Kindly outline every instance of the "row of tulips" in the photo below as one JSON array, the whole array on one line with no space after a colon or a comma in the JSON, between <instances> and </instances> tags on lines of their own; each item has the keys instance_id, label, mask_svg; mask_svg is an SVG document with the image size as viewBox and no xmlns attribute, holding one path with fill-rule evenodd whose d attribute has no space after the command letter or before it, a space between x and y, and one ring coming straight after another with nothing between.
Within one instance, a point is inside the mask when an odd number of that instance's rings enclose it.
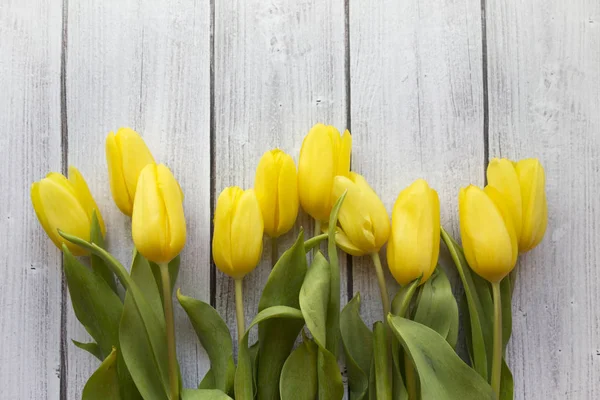
<instances>
[{"instance_id":1,"label":"row of tulips","mask_svg":"<svg viewBox=\"0 0 600 400\"><path fill-rule=\"evenodd\" d=\"M132 220L132 236L135 247L130 272L104 249L105 228L102 216L81 174L72 166L67 177L54 172L32 185L31 197L38 219L50 238L65 254L65 273L75 314L95 341L91 343L74 343L103 361L84 388L83 399L121 398L186 399L340 399L344 392L338 360L344 351L350 399L512 399L512 377L503 356L511 331L510 307L517 254L531 250L542 241L547 223L544 170L537 160L492 159L488 167L486 188L470 186L459 191L459 211L462 247L440 226L440 204L437 192L420 178L398 194L390 218L383 203L364 177L350 170L352 138L348 130L341 135L335 127L316 124L304 138L297 168L292 157L278 149L267 151L257 164L254 189L225 188L216 202L212 251L217 268L235 280L238 351L237 367L234 362L231 334L212 306L177 292L178 297L211 361L211 369L196 389L183 389L176 355L172 295L186 236L182 189L168 168L156 162L139 134L124 127L106 138L106 151L111 191L117 207ZM337 248L353 256L371 255L381 294L384 319L369 329L359 317L360 295L356 295L340 313L340 285ZM264 232L271 239L274 266L259 302L257 314L248 329L244 325L242 281L261 261ZM437 266L441 239L447 247L464 285L470 367L455 354L458 330L458 307L444 270ZM295 243L279 257L278 238L290 231L295 224L300 207L315 220L315 234L306 241L302 231ZM379 253L386 242L388 269L401 287L392 299L388 294ZM248 331L257 324L259 341L249 347ZM323 240L328 241L327 258L319 249ZM125 289L125 294L115 285L115 274ZM294 344L300 334L303 340L294 350Z\"/></svg>"}]
</instances>

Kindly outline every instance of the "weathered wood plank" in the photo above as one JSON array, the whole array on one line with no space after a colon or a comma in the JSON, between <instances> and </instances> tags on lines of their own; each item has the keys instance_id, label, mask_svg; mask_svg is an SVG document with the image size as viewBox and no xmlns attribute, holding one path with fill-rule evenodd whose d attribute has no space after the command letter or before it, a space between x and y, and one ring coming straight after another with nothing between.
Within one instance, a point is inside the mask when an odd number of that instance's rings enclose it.
<instances>
[{"instance_id":1,"label":"weathered wood plank","mask_svg":"<svg viewBox=\"0 0 600 400\"><path fill-rule=\"evenodd\" d=\"M110 250L127 264L131 255L130 220L120 213L112 201L107 176L104 148L105 134L122 126L129 126L141 133L158 161L167 164L173 171L185 193L185 210L188 223L188 241L183 253L178 285L187 294L208 302L210 290L209 232L210 218L210 10L208 2L197 3L191 0L172 2L165 0L149 2L69 2L67 66L68 160L70 164L78 166L88 181L106 220ZM185 387L196 387L208 368L208 361L182 309L175 300L178 354ZM97 366L98 362L68 343L68 398L80 398L85 381ZM69 304L68 339L84 340L88 337L77 321Z\"/></svg>"},{"instance_id":2,"label":"weathered wood plank","mask_svg":"<svg viewBox=\"0 0 600 400\"><path fill-rule=\"evenodd\" d=\"M0 179L2 186L0 193L1 212L0 217L0 252L2 256L0 263L1 286L0 295L0 337L2 341L0 348L0 382L3 398L18 399L58 399L60 391L61 287L61 254L47 237L37 220L30 199L30 184L44 177L48 171L61 171L61 112L60 89L62 18L61 0L48 1L7 1L0 6L0 87L2 91L0 98L0 125L2 129L0 136Z\"/></svg>"},{"instance_id":3,"label":"weathered wood plank","mask_svg":"<svg viewBox=\"0 0 600 400\"><path fill-rule=\"evenodd\" d=\"M222 188L235 185L247 188L253 185L255 168L262 153L276 146L291 154L297 161L303 137L315 122L322 122L336 126L341 130L345 128L346 115L344 59L344 7L342 2L304 1L283 0L272 2L239 0L228 2L217 2L215 13L215 201ZM260 295L271 268L270 243L265 240L263 261L256 270L246 277L244 286L246 322L249 323L256 313ZM216 306L235 336L234 283L218 270L216 276ZM313 223L307 216L301 216L296 225L304 227L308 235L312 235ZM298 229L281 239L280 249L289 247ZM345 264L342 264L342 302L346 302Z\"/></svg>"},{"instance_id":4,"label":"weathered wood plank","mask_svg":"<svg viewBox=\"0 0 600 400\"><path fill-rule=\"evenodd\" d=\"M600 153L600 3L594 0L569 2L532 0L527 2L487 3L487 19L490 115L489 138L490 157L499 156L514 158L538 157L545 166L549 213L549 224L545 239L539 247L522 258L518 266L518 281L513 304L513 334L509 350L509 360L516 382L515 399L594 399L600 397L600 318L597 310L600 302L597 244L600 240L600 209L598 168Z\"/></svg>"},{"instance_id":5,"label":"weathered wood plank","mask_svg":"<svg viewBox=\"0 0 600 400\"><path fill-rule=\"evenodd\" d=\"M383 200L390 213L399 192L418 178L424 178L438 192L442 208L442 224L451 232L458 233L457 200L459 188L470 183L482 184L484 171L483 103L481 49L480 2L474 0L458 3L434 0L423 2L367 1L350 1L351 124L355 143L352 164L354 170L364 175ZM363 300L362 314L368 325L382 318L380 295L371 260L366 258L353 260L353 293L360 292ZM451 262L445 262L453 283L459 282ZM394 295L398 286L388 273L389 294Z\"/></svg>"}]
</instances>

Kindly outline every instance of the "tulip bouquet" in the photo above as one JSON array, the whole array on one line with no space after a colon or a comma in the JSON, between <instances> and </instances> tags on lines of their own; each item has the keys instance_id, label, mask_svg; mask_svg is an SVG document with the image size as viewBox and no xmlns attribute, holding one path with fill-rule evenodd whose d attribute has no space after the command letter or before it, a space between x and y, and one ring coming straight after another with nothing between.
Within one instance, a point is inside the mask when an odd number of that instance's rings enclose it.
<instances>
[{"instance_id":1,"label":"tulip bouquet","mask_svg":"<svg viewBox=\"0 0 600 400\"><path fill-rule=\"evenodd\" d=\"M216 310L208 304L176 291L177 300L188 316L210 360L211 368L195 389L183 389L176 353L172 294L179 270L179 255L187 239L182 190L169 168L156 162L140 136L132 130L123 128L105 139L111 191L117 207L130 219L134 250L128 270L103 246L106 230L102 216L81 174L71 166L68 178L55 172L31 186L31 197L38 219L52 241L63 251L65 276L75 314L94 341L73 344L97 357L101 364L83 388L83 399L217 400L290 399L340 399L345 395L340 365L345 365L350 399L448 400L512 399L512 376L503 355L511 332L511 300L518 252L527 252L542 241L547 221L544 171L537 160L491 160L487 171L488 185L483 189L472 186L460 190L459 210L462 247L441 227L439 195L421 178L399 193L390 216L379 197L363 176L350 170L352 139L348 130L342 136L334 127L316 124L304 138L297 168L292 157L278 149L265 152L257 165L254 189L224 188L216 202L212 251L216 267L235 281L237 361L234 356L233 335ZM353 256L370 255L379 285L384 319L369 327L360 319L360 293L340 311L340 272L338 250ZM260 263L265 232L270 239L272 267L251 325L245 327L243 280ZM459 328L459 308L444 270L438 266L441 240L446 245L464 286L463 312L470 360L468 365L455 353ZM278 238L290 231L295 224L300 206L316 221L311 236L301 230L293 245L280 253ZM379 253L387 242L387 266L401 288L390 298ZM259 338L251 345L248 332L256 326Z\"/></svg>"}]
</instances>

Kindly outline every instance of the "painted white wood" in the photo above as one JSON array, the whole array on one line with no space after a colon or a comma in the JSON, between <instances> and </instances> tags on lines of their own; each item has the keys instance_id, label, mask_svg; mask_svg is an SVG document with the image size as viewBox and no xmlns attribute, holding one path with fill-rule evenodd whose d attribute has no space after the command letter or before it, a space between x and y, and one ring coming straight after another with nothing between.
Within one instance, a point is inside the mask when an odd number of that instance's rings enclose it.
<instances>
[{"instance_id":1,"label":"painted white wood","mask_svg":"<svg viewBox=\"0 0 600 400\"><path fill-rule=\"evenodd\" d=\"M390 213L400 191L418 178L424 178L439 193L443 227L458 236L457 200L459 188L471 183L482 184L484 173L483 98L481 48L480 1L474 0L459 3L436 0L422 2L362 1L350 1L351 123L354 139L353 169L364 176L381 198ZM370 257L353 260L353 290L361 293L362 303L361 314L369 326L375 321L382 319L380 293ZM452 263L442 254L442 263L448 272L455 288L459 280ZM396 293L398 286L385 267L390 297ZM385 261L385 248L380 254Z\"/></svg>"},{"instance_id":2,"label":"painted white wood","mask_svg":"<svg viewBox=\"0 0 600 400\"><path fill-rule=\"evenodd\" d=\"M177 285L186 294L208 302L210 290L209 231L210 221L210 9L208 2L198 3L192 0L173 2L165 0L148 2L118 1L90 2L69 2L67 35L68 41L66 74L68 129L68 163L78 167L85 176L106 220L110 250L124 263L129 264L132 247L129 218L121 214L113 202L107 178L104 143L107 133L122 126L130 126L142 134L158 162L163 162L171 168L184 190L184 203L188 226L187 245L182 254L182 263ZM196 387L208 368L208 360L184 312L175 299L178 357L185 387ZM68 342L68 399L79 399L85 382L98 365L97 361ZM68 339L85 340L89 337L76 320L69 302Z\"/></svg>"},{"instance_id":3,"label":"painted white wood","mask_svg":"<svg viewBox=\"0 0 600 400\"><path fill-rule=\"evenodd\" d=\"M215 98L215 201L222 188L235 185L247 188L253 185L255 168L261 155L271 148L278 147L290 153L297 162L303 137L315 123L320 122L333 125L343 130L346 124L344 15L343 1L305 1L281 0L273 2L239 0L228 2L216 2L215 17ZM244 279L246 324L256 315L259 298L271 268L270 242L265 239L262 264ZM236 338L233 280L217 270L216 305ZM313 222L303 214L297 222L297 226L303 226L308 236L313 234ZM342 303L346 304L345 262L342 256ZM291 244L298 230L284 236L280 247L285 248Z\"/></svg>"},{"instance_id":4,"label":"painted white wood","mask_svg":"<svg viewBox=\"0 0 600 400\"><path fill-rule=\"evenodd\" d=\"M521 258L518 267L518 279L513 302L513 333L509 348L509 360L516 382L515 399L565 399L584 400L600 398L600 301L598 265L600 261L597 249L600 238L600 208L598 170L600 149L600 2L580 0L572 2L531 0L527 2L487 2L487 23L490 114L489 140L491 157L499 156L517 159L537 156L545 166L549 214L549 224L545 238L540 246Z\"/></svg>"},{"instance_id":5,"label":"painted white wood","mask_svg":"<svg viewBox=\"0 0 600 400\"><path fill-rule=\"evenodd\" d=\"M48 171L61 171L61 125L60 102L61 38L62 29L61 1L7 1L0 6L0 110L0 179L2 186L0 193L0 290L0 383L3 399L58 399L60 390L61 288L61 253L47 237L37 220L30 199L30 184L44 177Z\"/></svg>"}]
</instances>

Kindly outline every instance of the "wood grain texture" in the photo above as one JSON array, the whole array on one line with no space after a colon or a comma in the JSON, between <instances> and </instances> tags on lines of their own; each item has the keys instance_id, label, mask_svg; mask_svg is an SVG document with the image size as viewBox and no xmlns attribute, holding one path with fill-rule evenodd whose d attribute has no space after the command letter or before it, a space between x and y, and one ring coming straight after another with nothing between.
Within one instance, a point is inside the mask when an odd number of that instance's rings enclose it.
<instances>
[{"instance_id":1,"label":"wood grain texture","mask_svg":"<svg viewBox=\"0 0 600 400\"><path fill-rule=\"evenodd\" d=\"M0 383L3 399L58 399L60 391L61 289L61 255L40 226L31 205L30 184L44 177L48 171L61 171L61 128L60 95L61 45L62 30L61 1L7 1L0 5L0 85L3 94L0 98L0 177L3 186L0 192L0 251L2 255L0 263L0 339Z\"/></svg>"},{"instance_id":2,"label":"wood grain texture","mask_svg":"<svg viewBox=\"0 0 600 400\"><path fill-rule=\"evenodd\" d=\"M442 223L450 232L458 233L457 200L459 188L470 184L482 184L484 174L484 160L481 13L479 1L470 0L461 3L433 0L422 2L362 1L350 1L350 41L351 123L354 141L352 169L364 176L381 198L390 213L399 192L418 178L425 178L440 196ZM353 261L353 293L360 292L363 300L361 313L368 326L382 318L381 299L370 256ZM451 261L443 260L455 288L459 288L457 275ZM398 287L386 268L388 289L393 297ZM385 260L385 249L380 253Z\"/></svg>"},{"instance_id":3,"label":"wood grain texture","mask_svg":"<svg viewBox=\"0 0 600 400\"><path fill-rule=\"evenodd\" d=\"M548 229L544 240L540 246L521 258L518 267L518 279L513 306L513 334L509 350L509 360L516 382L515 399L549 399L586 400L600 398L600 300L597 244L600 240L600 208L598 170L600 148L600 2L580 0L572 2L534 0L526 2L488 2L487 15L490 116L489 139L490 157L499 156L517 159L537 156L545 166L549 213Z\"/></svg>"},{"instance_id":4,"label":"wood grain texture","mask_svg":"<svg viewBox=\"0 0 600 400\"><path fill-rule=\"evenodd\" d=\"M105 134L122 126L131 126L143 136L157 160L170 167L184 190L184 204L188 225L187 245L182 254L182 263L177 285L186 294L208 302L210 290L209 234L210 218L210 10L208 2L158 0L149 2L133 1L69 2L67 68L66 67L69 164L79 167L96 198L106 220L109 248L123 263L128 264L131 256L130 219L120 213L112 200L107 175L104 148ZM175 302L175 322L177 326L178 357L185 387L196 387L210 365L182 308ZM79 399L85 382L98 365L97 361L68 342L68 399ZM89 337L76 320L69 302L68 339L85 340Z\"/></svg>"},{"instance_id":5,"label":"wood grain texture","mask_svg":"<svg viewBox=\"0 0 600 400\"><path fill-rule=\"evenodd\" d=\"M289 153L297 161L303 137L316 122L323 122L344 129L346 120L344 57L344 3L337 1L306 1L280 0L271 2L238 0L229 2L216 2L215 17L215 98L215 201L222 189L228 186L239 186L246 188L253 186L255 168L261 155L272 148L278 147ZM259 298L271 268L270 243L265 241L262 264L244 280L246 324L256 315ZM234 281L217 270L216 275L216 306L235 336ZM308 217L301 215L296 225L304 227L308 235L312 235L313 224ZM298 230L286 234L280 245L282 249L290 245ZM346 302L345 264L342 264L342 302Z\"/></svg>"}]
</instances>

